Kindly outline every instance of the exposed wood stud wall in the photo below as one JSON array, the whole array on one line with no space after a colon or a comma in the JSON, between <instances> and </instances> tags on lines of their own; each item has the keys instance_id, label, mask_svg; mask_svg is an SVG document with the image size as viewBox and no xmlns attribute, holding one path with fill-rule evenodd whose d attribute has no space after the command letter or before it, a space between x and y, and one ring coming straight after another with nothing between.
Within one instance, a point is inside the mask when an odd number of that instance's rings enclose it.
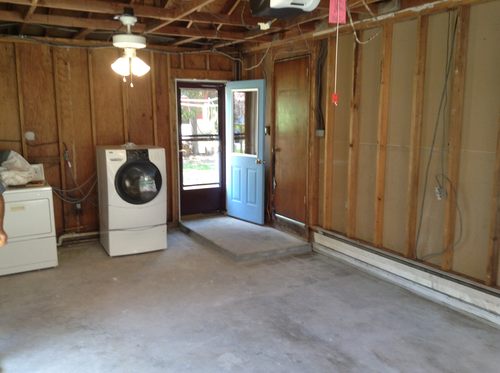
<instances>
[{"instance_id":1,"label":"exposed wood stud wall","mask_svg":"<svg viewBox=\"0 0 500 373\"><path fill-rule=\"evenodd\" d=\"M457 32L455 46L455 59L453 83L453 90L451 108L450 139L450 143L448 163L448 174L449 182L446 183L446 189L447 193L443 243L443 249L448 251L442 255L442 269L448 271L452 269L453 253L453 249L448 250L455 242L456 201L452 184L458 195L458 181L463 115L465 80L465 73L467 52L468 30L470 10L470 6L460 6L458 12L458 19Z\"/></svg>"},{"instance_id":2,"label":"exposed wood stud wall","mask_svg":"<svg viewBox=\"0 0 500 373\"><path fill-rule=\"evenodd\" d=\"M313 52L310 65L309 74L310 85L309 104L309 123L307 124L309 129L308 162L307 188L308 204L308 217L307 221L310 227L318 224L318 208L319 200L318 196L319 192L319 180L318 176L319 172L319 139L316 135L316 130L317 116L315 115L316 111L316 104L318 99L315 79L317 67L317 61L320 47L318 42L316 42L313 48Z\"/></svg>"},{"instance_id":3,"label":"exposed wood stud wall","mask_svg":"<svg viewBox=\"0 0 500 373\"><path fill-rule=\"evenodd\" d=\"M150 65L151 69L149 77L150 77L151 90L152 106L151 104L152 109L153 127L153 133L154 145L158 147L158 131L157 110L156 87L155 81L156 77L156 72L154 54L153 52L149 52L150 60Z\"/></svg>"},{"instance_id":4,"label":"exposed wood stud wall","mask_svg":"<svg viewBox=\"0 0 500 373\"><path fill-rule=\"evenodd\" d=\"M410 146L410 156L408 177L407 200L406 230L405 243L405 256L412 259L415 255L415 248L417 217L418 201L418 193L420 154L422 126L423 104L425 77L426 58L428 27L428 16L419 16L417 26L417 38L413 92L412 115Z\"/></svg>"},{"instance_id":5,"label":"exposed wood stud wall","mask_svg":"<svg viewBox=\"0 0 500 373\"><path fill-rule=\"evenodd\" d=\"M0 101L0 112L7 116L6 122L16 126L0 133L13 134L10 141L0 143L3 149L15 149L31 162L44 163L46 179L52 185L67 189L76 187L64 161L64 151L68 151L74 174L80 184L91 177L95 169L95 149L97 145L119 145L129 140L140 144L155 144L166 148L168 196L167 215L170 221L178 222L178 199L172 197L172 193L178 194L177 120L175 116L175 94L169 94L175 84L168 57L154 53L145 54L146 62L152 67L149 75L134 80L135 88L130 88L108 67L118 56L118 50L86 50L48 47L22 41L1 40L2 49L1 62L8 67L9 83L2 92L15 98L8 100L11 110L4 110L7 100ZM65 204L55 197L54 202L57 233L98 230L98 212L96 207L86 202L82 203L82 210L76 211L74 204ZM177 77L201 79L214 76L232 77L233 62L219 55L202 54L190 57L189 64L195 68L177 72ZM35 131L36 140L28 143L24 137L25 131ZM204 70L196 70L200 67L212 67L214 71ZM39 61L34 67L31 63L31 58ZM90 196L96 196L95 190Z\"/></svg>"},{"instance_id":6,"label":"exposed wood stud wall","mask_svg":"<svg viewBox=\"0 0 500 373\"><path fill-rule=\"evenodd\" d=\"M324 192L323 207L323 227L328 230L332 229L332 206L333 170L334 148L335 105L331 101L330 95L334 90L335 54L337 39L331 36L328 40L328 53L326 63L326 76L327 86L324 97L326 110L325 117L325 152L324 175L324 184L323 188Z\"/></svg>"},{"instance_id":7,"label":"exposed wood stud wall","mask_svg":"<svg viewBox=\"0 0 500 373\"><path fill-rule=\"evenodd\" d=\"M392 42L393 28L392 24L385 24L383 32L382 66L380 88L380 99L379 108L377 149L375 199L374 239L373 243L375 247L382 247L384 211L385 181L386 167L387 134L388 128L389 101L392 51Z\"/></svg>"},{"instance_id":8,"label":"exposed wood stud wall","mask_svg":"<svg viewBox=\"0 0 500 373\"><path fill-rule=\"evenodd\" d=\"M169 114L171 149L170 157L171 161L172 173L172 220L174 223L178 223L180 214L179 205L179 200L180 196L179 189L179 173L175 171L179 169L179 155L177 123L176 108L176 89L174 80L171 74L171 57L169 54L167 57L168 90L169 94L168 97L169 107L170 105ZM181 56L181 62L183 61L182 54Z\"/></svg>"},{"instance_id":9,"label":"exposed wood stud wall","mask_svg":"<svg viewBox=\"0 0 500 373\"><path fill-rule=\"evenodd\" d=\"M498 277L498 273L500 256L500 119L499 121L499 127L497 141L495 168L492 204L490 229L487 267L485 284L490 286L494 286L498 285L497 281Z\"/></svg>"},{"instance_id":10,"label":"exposed wood stud wall","mask_svg":"<svg viewBox=\"0 0 500 373\"><path fill-rule=\"evenodd\" d=\"M348 238L355 238L356 210L356 195L357 185L359 142L359 109L361 94L361 76L362 54L362 48L358 43L354 43L353 54L353 79L351 101L351 111L349 131L349 145L348 168L348 185L347 208L347 223L346 234ZM361 41L362 33L359 31L359 37Z\"/></svg>"},{"instance_id":11,"label":"exposed wood stud wall","mask_svg":"<svg viewBox=\"0 0 500 373\"><path fill-rule=\"evenodd\" d=\"M94 77L93 72L92 51L88 49L87 54L88 66L89 88L90 109L91 115L92 141L93 149L95 154L97 143L96 119L96 115L95 111L96 109L94 93Z\"/></svg>"},{"instance_id":12,"label":"exposed wood stud wall","mask_svg":"<svg viewBox=\"0 0 500 373\"><path fill-rule=\"evenodd\" d=\"M14 44L15 50L16 66L17 86L18 98L20 127L22 146L22 154L24 158L27 158L28 154L27 150L27 146L25 136L24 106L23 102L24 102L23 98L22 83L21 81L22 77L20 69L21 68L20 63L20 59L19 44Z\"/></svg>"},{"instance_id":13,"label":"exposed wood stud wall","mask_svg":"<svg viewBox=\"0 0 500 373\"><path fill-rule=\"evenodd\" d=\"M68 89L69 85L67 81L67 71L65 71L67 66L67 60L63 60L62 51L52 49L53 65L54 87L55 96L56 118L58 134L59 160L61 167L61 189L67 190L66 177L66 171L64 155L65 148L63 142L63 126L62 101L63 97L67 98L69 96ZM67 227L71 225L70 220L69 204L63 204L63 211L64 225Z\"/></svg>"}]
</instances>

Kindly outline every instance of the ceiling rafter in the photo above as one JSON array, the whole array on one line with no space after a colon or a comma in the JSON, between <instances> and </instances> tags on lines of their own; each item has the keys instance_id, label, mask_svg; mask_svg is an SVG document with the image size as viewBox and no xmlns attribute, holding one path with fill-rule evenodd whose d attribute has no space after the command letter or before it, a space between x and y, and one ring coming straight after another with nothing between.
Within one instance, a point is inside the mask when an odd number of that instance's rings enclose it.
<instances>
[{"instance_id":1,"label":"ceiling rafter","mask_svg":"<svg viewBox=\"0 0 500 373\"><path fill-rule=\"evenodd\" d=\"M171 23L181 19L197 11L202 7L211 3L216 0L191 0L186 6L182 5L180 7L173 9L173 19L165 22L155 22L149 26L143 34L150 33L159 29Z\"/></svg>"},{"instance_id":2,"label":"ceiling rafter","mask_svg":"<svg viewBox=\"0 0 500 373\"><path fill-rule=\"evenodd\" d=\"M240 2L240 0L229 0L224 6L222 10L221 9L221 14L224 14L231 15L232 13L236 8ZM180 45L192 42L201 38L187 38L189 39L180 40L172 44L177 46ZM219 31L224 24L219 22L217 26L216 27L217 32ZM211 16L210 18L216 18L218 17L214 17L211 13L206 13ZM226 23L232 24L233 22L230 21ZM214 21L210 23L214 24ZM216 19L219 20L220 22L220 19ZM202 16L205 17L205 15Z\"/></svg>"},{"instance_id":3,"label":"ceiling rafter","mask_svg":"<svg viewBox=\"0 0 500 373\"><path fill-rule=\"evenodd\" d=\"M27 24L26 22L28 22L35 11L37 7L39 0L32 0L29 8L25 15L24 20L25 22L21 25L19 29L19 34L24 34Z\"/></svg>"},{"instance_id":4,"label":"ceiling rafter","mask_svg":"<svg viewBox=\"0 0 500 373\"><path fill-rule=\"evenodd\" d=\"M242 0L78 0L0 0L0 11L0 21L19 23L18 32L23 34L26 30L28 35L42 35L56 37L66 37L73 40L81 40L103 39L98 34L104 32L120 32L125 29L120 21L114 20L113 16L125 14L124 8L132 8L139 22L130 30L136 34L149 35L148 46L162 43L174 39L173 46L187 45L201 39L210 39L214 44L198 48L221 47L243 43L242 48L255 48L255 44L268 43L272 40L283 39L294 38L298 33L297 25L300 25L302 33L309 33L315 29L317 22L328 17L330 0L321 0L318 6L315 10L290 20L279 20L273 23L269 30L247 30L244 24L253 25L270 22L271 18L252 17L248 3L243 22L241 18ZM353 13L366 13L364 2L375 11L380 0L348 0ZM174 38L155 39L153 35L168 35ZM69 33L57 27L72 28ZM210 9L220 9L213 14ZM209 6L214 2L218 5ZM430 0L415 0L421 2Z\"/></svg>"},{"instance_id":5,"label":"ceiling rafter","mask_svg":"<svg viewBox=\"0 0 500 373\"><path fill-rule=\"evenodd\" d=\"M58 26L79 28L88 27L84 30L91 29L95 29L115 31L125 26L120 21L116 21L93 19L87 19L54 15L33 14L28 23L33 24L43 24L53 26ZM188 29L180 27L165 26L161 29L156 31L155 34L160 35L177 36L200 37L199 31L195 29ZM23 17L20 13L13 11L0 11L0 20L11 22L19 22L23 21ZM243 40L245 37L243 32L227 31L220 31L217 35L221 35L224 40ZM147 25L142 23L138 23L130 29L136 32L140 33L146 30ZM264 35L259 38L255 39L256 41L267 42L271 41L271 36ZM219 38L214 33L213 38ZM207 33L207 37L212 35Z\"/></svg>"}]
</instances>

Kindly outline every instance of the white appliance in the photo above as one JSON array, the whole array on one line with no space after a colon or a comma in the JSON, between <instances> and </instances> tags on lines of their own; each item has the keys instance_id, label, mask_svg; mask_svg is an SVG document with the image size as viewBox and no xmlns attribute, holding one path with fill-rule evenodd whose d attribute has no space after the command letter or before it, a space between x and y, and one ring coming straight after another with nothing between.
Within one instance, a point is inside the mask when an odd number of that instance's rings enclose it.
<instances>
[{"instance_id":1,"label":"white appliance","mask_svg":"<svg viewBox=\"0 0 500 373\"><path fill-rule=\"evenodd\" d=\"M166 212L167 206L165 149L153 146L138 146L131 148L123 146L98 146L97 151L97 163L99 195L100 242L110 256L121 256L159 250L167 248Z\"/></svg>"},{"instance_id":2,"label":"white appliance","mask_svg":"<svg viewBox=\"0 0 500 373\"><path fill-rule=\"evenodd\" d=\"M313 11L319 4L321 0L250 0L250 6L252 14L255 17L286 19L294 18L304 13Z\"/></svg>"},{"instance_id":3,"label":"white appliance","mask_svg":"<svg viewBox=\"0 0 500 373\"><path fill-rule=\"evenodd\" d=\"M52 188L46 184L41 186L30 186L8 187L3 195L5 204L4 229L8 236L8 243L0 249L0 275L4 275L46 268L54 267L58 265L55 224L52 192Z\"/></svg>"}]
</instances>

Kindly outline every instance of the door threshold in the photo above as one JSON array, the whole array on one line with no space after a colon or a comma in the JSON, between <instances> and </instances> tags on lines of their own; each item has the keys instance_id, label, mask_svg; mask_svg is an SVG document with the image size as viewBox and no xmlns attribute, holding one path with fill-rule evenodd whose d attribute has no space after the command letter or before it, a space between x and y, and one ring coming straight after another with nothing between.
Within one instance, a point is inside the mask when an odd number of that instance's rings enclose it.
<instances>
[{"instance_id":1,"label":"door threshold","mask_svg":"<svg viewBox=\"0 0 500 373\"><path fill-rule=\"evenodd\" d=\"M189 215L185 215L180 217L180 221L198 220L201 219L209 218L217 216L222 216L226 215L226 211L221 211L217 212L212 212L196 214Z\"/></svg>"}]
</instances>

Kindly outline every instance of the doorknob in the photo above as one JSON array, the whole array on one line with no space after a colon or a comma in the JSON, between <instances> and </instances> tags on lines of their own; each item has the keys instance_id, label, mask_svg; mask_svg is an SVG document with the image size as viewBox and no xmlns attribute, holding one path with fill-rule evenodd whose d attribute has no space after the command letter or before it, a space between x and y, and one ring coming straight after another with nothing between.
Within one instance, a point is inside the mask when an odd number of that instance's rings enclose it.
<instances>
[{"instance_id":1,"label":"doorknob","mask_svg":"<svg viewBox=\"0 0 500 373\"><path fill-rule=\"evenodd\" d=\"M256 164L260 164L263 162L259 159L258 159L256 160L255 161Z\"/></svg>"}]
</instances>

